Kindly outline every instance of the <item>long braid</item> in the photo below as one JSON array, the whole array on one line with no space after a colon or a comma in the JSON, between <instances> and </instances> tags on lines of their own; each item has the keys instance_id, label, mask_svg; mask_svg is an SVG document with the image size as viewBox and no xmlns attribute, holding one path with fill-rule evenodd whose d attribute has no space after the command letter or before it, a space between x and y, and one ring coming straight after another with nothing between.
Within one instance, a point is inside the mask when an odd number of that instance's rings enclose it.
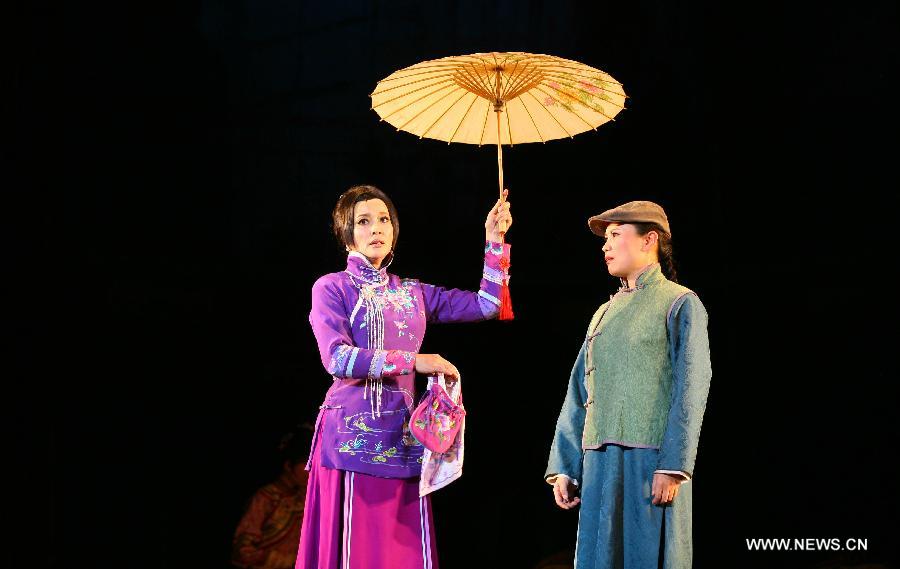
<instances>
[{"instance_id":1,"label":"long braid","mask_svg":"<svg viewBox=\"0 0 900 569\"><path fill-rule=\"evenodd\" d=\"M658 243L659 245L658 255L662 270L667 279L673 282L678 283L675 261L673 256L671 235L661 231Z\"/></svg>"},{"instance_id":2,"label":"long braid","mask_svg":"<svg viewBox=\"0 0 900 569\"><path fill-rule=\"evenodd\" d=\"M644 236L650 231L656 231L658 235L658 257L661 267L663 273L667 279L678 284L677 273L673 253L672 240L671 235L662 229L658 224L652 223L633 223L637 231L638 235Z\"/></svg>"}]
</instances>

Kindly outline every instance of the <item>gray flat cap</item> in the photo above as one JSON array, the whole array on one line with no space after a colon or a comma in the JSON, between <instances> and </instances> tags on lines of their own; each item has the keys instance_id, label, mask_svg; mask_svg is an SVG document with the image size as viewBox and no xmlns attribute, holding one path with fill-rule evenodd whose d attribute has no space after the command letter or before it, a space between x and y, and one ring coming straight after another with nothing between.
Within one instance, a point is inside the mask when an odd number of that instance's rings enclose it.
<instances>
[{"instance_id":1,"label":"gray flat cap","mask_svg":"<svg viewBox=\"0 0 900 569\"><path fill-rule=\"evenodd\" d=\"M667 233L671 236L671 232L667 217L662 207L651 201L633 201L621 205L589 218L588 224L592 232L599 236L604 237L607 226L611 223L656 223Z\"/></svg>"}]
</instances>

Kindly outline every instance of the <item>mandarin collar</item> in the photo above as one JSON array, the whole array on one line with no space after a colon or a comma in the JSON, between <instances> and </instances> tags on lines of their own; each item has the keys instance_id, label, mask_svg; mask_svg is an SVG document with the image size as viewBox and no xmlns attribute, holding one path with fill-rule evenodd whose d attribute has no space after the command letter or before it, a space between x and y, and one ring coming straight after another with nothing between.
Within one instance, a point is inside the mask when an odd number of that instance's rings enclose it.
<instances>
[{"instance_id":1,"label":"mandarin collar","mask_svg":"<svg viewBox=\"0 0 900 569\"><path fill-rule=\"evenodd\" d=\"M376 268L364 255L356 251L348 252L346 272L368 284L379 285L387 282L387 269L393 260L393 252L389 253L383 262L380 268Z\"/></svg>"},{"instance_id":2,"label":"mandarin collar","mask_svg":"<svg viewBox=\"0 0 900 569\"><path fill-rule=\"evenodd\" d=\"M648 285L660 282L666 279L662 272L660 263L656 262L647 266L638 276L636 280L636 285L632 288L628 288L626 278L620 278L621 285L618 292L629 292L641 289Z\"/></svg>"}]
</instances>

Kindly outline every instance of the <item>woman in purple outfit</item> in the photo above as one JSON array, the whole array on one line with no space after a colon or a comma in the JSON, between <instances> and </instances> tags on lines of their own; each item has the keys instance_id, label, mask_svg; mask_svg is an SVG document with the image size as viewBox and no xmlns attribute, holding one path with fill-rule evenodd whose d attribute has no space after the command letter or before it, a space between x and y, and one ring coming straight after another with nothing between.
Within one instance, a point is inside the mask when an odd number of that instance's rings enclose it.
<instances>
[{"instance_id":1,"label":"woman in purple outfit","mask_svg":"<svg viewBox=\"0 0 900 569\"><path fill-rule=\"evenodd\" d=\"M470 292L433 286L387 273L399 231L397 212L388 196L374 186L356 186L341 195L333 212L333 232L348 252L346 270L319 277L313 287L310 320L324 366L333 378L317 420L308 468L310 473L296 569L425 569L438 568L430 497L419 498L419 477L422 465L423 448L409 431L409 416L415 405L414 374L442 373L451 379L460 375L454 365L437 354L419 354L427 323L479 321L496 317L500 308L501 290L509 263L509 245L503 244L500 228L512 224L508 202L498 201L487 216L484 270L479 291Z\"/></svg>"}]
</instances>

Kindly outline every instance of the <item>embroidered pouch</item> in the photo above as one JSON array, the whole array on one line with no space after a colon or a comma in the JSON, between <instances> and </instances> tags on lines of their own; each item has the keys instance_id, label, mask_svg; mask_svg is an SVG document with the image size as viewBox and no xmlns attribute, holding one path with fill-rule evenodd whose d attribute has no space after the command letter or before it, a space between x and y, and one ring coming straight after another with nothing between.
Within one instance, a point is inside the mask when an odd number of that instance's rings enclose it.
<instances>
[{"instance_id":1,"label":"embroidered pouch","mask_svg":"<svg viewBox=\"0 0 900 569\"><path fill-rule=\"evenodd\" d=\"M439 374L437 378L429 377L429 387L411 416L410 421L410 429L415 438L426 448L436 453L444 453L451 447L460 429L466 412L462 403L461 391L457 390L458 396L455 401L448 392L443 374Z\"/></svg>"}]
</instances>

